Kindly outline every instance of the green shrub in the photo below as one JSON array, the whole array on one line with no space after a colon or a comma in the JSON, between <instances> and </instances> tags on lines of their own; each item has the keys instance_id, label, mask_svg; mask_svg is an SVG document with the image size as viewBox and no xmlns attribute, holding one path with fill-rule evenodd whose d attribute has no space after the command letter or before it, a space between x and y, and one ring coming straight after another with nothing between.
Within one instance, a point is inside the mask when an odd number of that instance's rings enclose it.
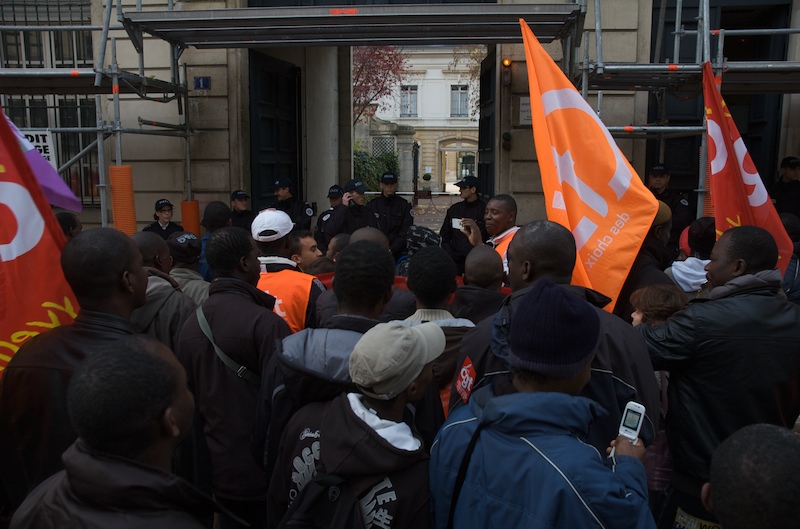
<instances>
[{"instance_id":1,"label":"green shrub","mask_svg":"<svg viewBox=\"0 0 800 529\"><path fill-rule=\"evenodd\" d=\"M399 169L399 157L394 153L385 153L381 156L375 157L364 151L360 150L353 151L354 174L354 178L361 181L372 191L379 191L379 184L382 174L386 172L392 172L400 178Z\"/></svg>"}]
</instances>

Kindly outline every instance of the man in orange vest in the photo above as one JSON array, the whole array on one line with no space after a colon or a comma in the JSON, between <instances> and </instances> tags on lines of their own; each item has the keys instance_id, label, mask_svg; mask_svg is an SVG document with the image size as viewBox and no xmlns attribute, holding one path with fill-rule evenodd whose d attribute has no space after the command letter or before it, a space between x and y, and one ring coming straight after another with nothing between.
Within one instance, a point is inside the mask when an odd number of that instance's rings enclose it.
<instances>
[{"instance_id":1,"label":"man in orange vest","mask_svg":"<svg viewBox=\"0 0 800 529\"><path fill-rule=\"evenodd\" d=\"M507 255L508 247L515 234L520 228L516 226L517 204L513 197L504 194L493 197L487 204L484 216L486 233L491 237L485 242L496 250L503 260L504 273L508 274L508 260ZM477 225L473 219L463 218L462 223L462 230L469 238L471 245L476 246L482 243L480 231Z\"/></svg>"},{"instance_id":2,"label":"man in orange vest","mask_svg":"<svg viewBox=\"0 0 800 529\"><path fill-rule=\"evenodd\" d=\"M290 233L294 226L291 219L285 212L274 209L267 209L260 212L253 222L251 228L252 237L256 240L260 253L261 273L257 288L276 298L274 309L275 313L283 318L293 333L316 324L316 301L320 294L326 290L322 283L313 276L304 273L297 269L297 263L291 260L291 242Z\"/></svg>"}]
</instances>

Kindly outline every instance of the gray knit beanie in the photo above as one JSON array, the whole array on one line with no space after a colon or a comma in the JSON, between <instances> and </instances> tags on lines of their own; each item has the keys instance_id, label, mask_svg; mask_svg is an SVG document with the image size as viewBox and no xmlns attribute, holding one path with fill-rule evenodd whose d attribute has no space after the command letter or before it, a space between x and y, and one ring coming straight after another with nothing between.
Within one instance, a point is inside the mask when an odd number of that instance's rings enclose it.
<instances>
[{"instance_id":1,"label":"gray knit beanie","mask_svg":"<svg viewBox=\"0 0 800 529\"><path fill-rule=\"evenodd\" d=\"M529 293L523 298L512 319L509 338L510 346L509 362L515 367L550 377L559 378L571 377L580 373L592 359L600 334L600 321L595 309L585 300L546 279L540 279Z\"/></svg>"}]
</instances>

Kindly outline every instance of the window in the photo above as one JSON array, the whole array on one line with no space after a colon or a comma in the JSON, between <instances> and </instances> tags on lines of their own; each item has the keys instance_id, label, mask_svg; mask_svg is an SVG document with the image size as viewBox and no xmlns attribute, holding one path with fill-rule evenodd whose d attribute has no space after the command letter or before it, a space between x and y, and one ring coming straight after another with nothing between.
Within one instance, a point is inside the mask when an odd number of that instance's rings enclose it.
<instances>
[{"instance_id":1,"label":"window","mask_svg":"<svg viewBox=\"0 0 800 529\"><path fill-rule=\"evenodd\" d=\"M401 100L400 117L417 117L417 85L401 85Z\"/></svg>"},{"instance_id":2,"label":"window","mask_svg":"<svg viewBox=\"0 0 800 529\"><path fill-rule=\"evenodd\" d=\"M24 29L8 28L0 32L0 67L29 69L40 68L93 68L92 31L79 29L33 31L23 27L38 25L67 26L79 26L91 24L91 0L15 0L8 2L0 2L0 17L6 25L20 26ZM20 95L0 94L0 102L11 120L21 129L96 127L95 99L93 95L65 95L50 93L43 95ZM85 154L61 174L72 190L86 204L99 204L97 153L96 149ZM56 165L60 167L97 139L97 132L91 130L84 132L53 132Z\"/></svg>"},{"instance_id":3,"label":"window","mask_svg":"<svg viewBox=\"0 0 800 529\"><path fill-rule=\"evenodd\" d=\"M468 85L451 85L451 96L450 100L451 108L450 117L469 117L468 98Z\"/></svg>"}]
</instances>

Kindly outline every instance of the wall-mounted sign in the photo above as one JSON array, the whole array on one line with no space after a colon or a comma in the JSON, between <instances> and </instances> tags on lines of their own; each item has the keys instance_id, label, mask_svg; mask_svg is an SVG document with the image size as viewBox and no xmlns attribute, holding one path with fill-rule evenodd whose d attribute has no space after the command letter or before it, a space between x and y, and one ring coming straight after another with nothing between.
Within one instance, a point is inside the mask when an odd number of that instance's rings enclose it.
<instances>
[{"instance_id":1,"label":"wall-mounted sign","mask_svg":"<svg viewBox=\"0 0 800 529\"><path fill-rule=\"evenodd\" d=\"M33 131L24 129L20 129L20 131L25 137L37 150L42 156L54 169L58 169L56 150L51 131Z\"/></svg>"},{"instance_id":2,"label":"wall-mounted sign","mask_svg":"<svg viewBox=\"0 0 800 529\"><path fill-rule=\"evenodd\" d=\"M519 97L519 125L532 125L532 119L530 103L530 97Z\"/></svg>"}]
</instances>

